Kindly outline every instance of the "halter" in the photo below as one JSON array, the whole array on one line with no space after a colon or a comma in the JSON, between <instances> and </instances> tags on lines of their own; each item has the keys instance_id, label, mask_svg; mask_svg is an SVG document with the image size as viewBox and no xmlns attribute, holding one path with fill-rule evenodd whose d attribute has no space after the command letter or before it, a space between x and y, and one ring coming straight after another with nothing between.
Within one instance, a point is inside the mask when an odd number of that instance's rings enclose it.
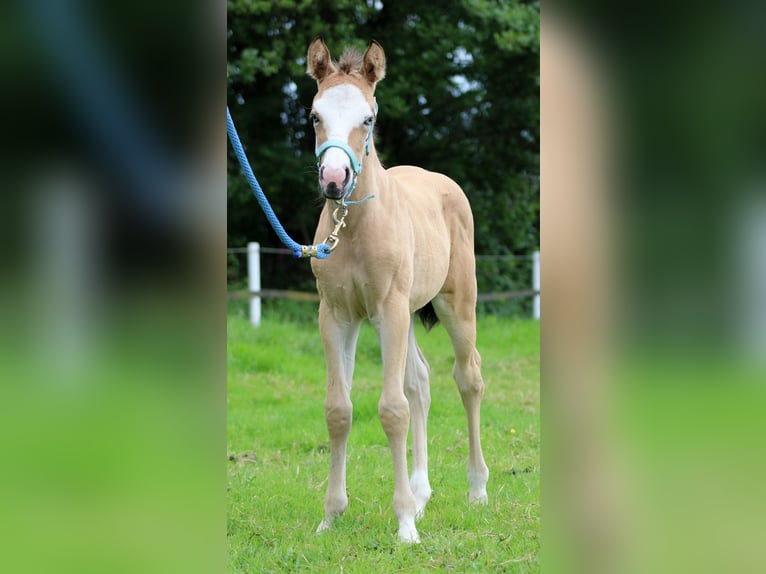
<instances>
[{"instance_id":1,"label":"halter","mask_svg":"<svg viewBox=\"0 0 766 574\"><path fill-rule=\"evenodd\" d=\"M315 154L317 158L317 168L319 168L322 156L329 148L337 148L343 151L348 157L350 161L353 173L353 178L348 190L341 199L336 201L340 206L361 204L376 196L372 193L361 200L355 201L348 200L356 186L358 176L363 168L362 159L357 159L356 155L349 145L340 140L334 139L329 139L320 146L315 149ZM376 99L374 99L375 107L375 114L369 128L365 141L365 155L369 155L370 151L370 142L372 138L375 122L378 112L378 105Z\"/></svg>"}]
</instances>

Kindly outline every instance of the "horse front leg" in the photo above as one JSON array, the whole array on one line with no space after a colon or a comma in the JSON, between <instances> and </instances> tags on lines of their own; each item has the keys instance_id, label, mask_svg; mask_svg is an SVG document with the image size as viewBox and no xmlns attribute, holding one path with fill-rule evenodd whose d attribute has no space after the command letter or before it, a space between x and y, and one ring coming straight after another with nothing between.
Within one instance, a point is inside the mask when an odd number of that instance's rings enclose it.
<instances>
[{"instance_id":1,"label":"horse front leg","mask_svg":"<svg viewBox=\"0 0 766 574\"><path fill-rule=\"evenodd\" d=\"M417 505L408 479L407 460L407 436L410 418L409 403L404 392L404 379L406 364L410 316L408 306L408 301L405 299L397 302L390 302L383 310L382 317L373 319L373 323L379 335L383 364L383 388L378 407L380 420L389 442L393 460L395 486L394 487L393 506L399 525L398 536L401 541L407 543L420 543L415 523Z\"/></svg>"},{"instance_id":2,"label":"horse front leg","mask_svg":"<svg viewBox=\"0 0 766 574\"><path fill-rule=\"evenodd\" d=\"M327 369L325 411L325 416L330 442L331 461L327 487L324 503L324 517L317 529L318 533L328 529L337 517L346 510L348 503L346 488L346 448L352 421L352 404L350 398L354 366L354 357L361 321L339 321L327 304L321 302L319 315L320 331L324 347Z\"/></svg>"}]
</instances>

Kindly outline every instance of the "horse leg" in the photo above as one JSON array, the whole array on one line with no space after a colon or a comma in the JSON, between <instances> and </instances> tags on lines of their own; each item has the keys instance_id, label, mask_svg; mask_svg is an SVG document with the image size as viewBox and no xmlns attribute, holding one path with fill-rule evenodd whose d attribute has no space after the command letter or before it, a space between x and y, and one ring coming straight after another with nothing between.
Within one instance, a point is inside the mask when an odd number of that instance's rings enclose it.
<instances>
[{"instance_id":1,"label":"horse leg","mask_svg":"<svg viewBox=\"0 0 766 574\"><path fill-rule=\"evenodd\" d=\"M437 315L449 334L455 354L455 361L453 369L453 376L458 387L467 417L469 444L468 478L469 486L469 503L487 504L486 484L488 480L489 472L483 457L480 438L480 406L484 391L484 385L480 370L481 358L475 346L476 332L475 297L470 297L470 292L458 295L453 291L438 295L432 302Z\"/></svg>"},{"instance_id":2,"label":"horse leg","mask_svg":"<svg viewBox=\"0 0 766 574\"><path fill-rule=\"evenodd\" d=\"M355 351L361 322L357 320L351 321L339 321L325 303L321 302L319 315L320 331L324 347L327 369L325 415L330 442L331 461L324 506L325 515L316 532L321 532L329 528L335 519L344 512L348 504L346 489L346 447L352 421L352 406L350 395L354 366Z\"/></svg>"},{"instance_id":3,"label":"horse leg","mask_svg":"<svg viewBox=\"0 0 766 574\"><path fill-rule=\"evenodd\" d=\"M414 320L411 318L409 334L406 364L404 378L404 392L410 406L412 437L412 472L410 480L410 484L416 503L416 519L421 518L426 504L432 493L428 478L427 439L427 421L430 405L429 366L416 342L414 330Z\"/></svg>"},{"instance_id":4,"label":"horse leg","mask_svg":"<svg viewBox=\"0 0 766 574\"><path fill-rule=\"evenodd\" d=\"M398 535L400 540L407 543L419 543L419 537L415 525L416 503L407 475L407 437L410 414L409 403L404 392L404 377L407 354L408 329L410 318L408 301L403 298L400 300L387 302L380 317L373 318L372 322L377 331L380 340L383 364L383 388L378 407L378 411L382 426L387 436L393 459L395 485L394 489L393 506L399 525Z\"/></svg>"}]
</instances>

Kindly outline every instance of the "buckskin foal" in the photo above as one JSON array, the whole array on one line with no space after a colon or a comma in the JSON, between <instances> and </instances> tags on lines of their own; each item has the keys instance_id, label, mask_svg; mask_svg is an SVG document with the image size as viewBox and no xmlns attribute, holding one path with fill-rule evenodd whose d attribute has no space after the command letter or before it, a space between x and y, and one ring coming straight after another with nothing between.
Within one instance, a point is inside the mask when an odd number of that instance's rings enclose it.
<instances>
[{"instance_id":1,"label":"buckskin foal","mask_svg":"<svg viewBox=\"0 0 766 574\"><path fill-rule=\"evenodd\" d=\"M480 405L484 388L476 346L476 287L472 214L466 196L455 182L443 175L407 165L384 170L377 157L372 133L377 111L374 95L376 83L385 76L385 56L382 47L373 40L363 55L347 49L338 62L333 61L322 38L313 40L307 52L307 72L319 85L310 114L316 136L320 190L326 200L315 235L316 244L337 232L332 257L311 261L320 297L319 320L327 367L325 412L331 450L331 462L322 520L317 531L327 530L347 506L346 479L346 447L352 420L351 390L357 340L361 322L368 317L378 334L383 361L383 386L377 411L391 448L395 479L393 506L399 524L398 539L408 543L420 542L415 524L431 495L427 466L427 417L430 404L429 367L414 337L414 315L418 312L429 328L439 319L449 333L455 354L453 373L467 416L469 440L469 503L486 503L488 474L480 443ZM407 433L411 421L413 474L407 479ZM352 207L346 221L347 205Z\"/></svg>"}]
</instances>

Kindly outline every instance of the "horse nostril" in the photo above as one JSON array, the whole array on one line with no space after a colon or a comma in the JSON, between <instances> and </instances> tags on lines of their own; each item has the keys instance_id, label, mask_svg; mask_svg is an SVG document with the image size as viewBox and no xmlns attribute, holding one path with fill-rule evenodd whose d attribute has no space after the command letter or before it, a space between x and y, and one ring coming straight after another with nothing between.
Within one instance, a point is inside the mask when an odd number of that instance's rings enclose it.
<instances>
[{"instance_id":1,"label":"horse nostril","mask_svg":"<svg viewBox=\"0 0 766 574\"><path fill-rule=\"evenodd\" d=\"M348 167L346 167L345 170L345 174L344 185L349 181L350 177L350 171Z\"/></svg>"}]
</instances>

